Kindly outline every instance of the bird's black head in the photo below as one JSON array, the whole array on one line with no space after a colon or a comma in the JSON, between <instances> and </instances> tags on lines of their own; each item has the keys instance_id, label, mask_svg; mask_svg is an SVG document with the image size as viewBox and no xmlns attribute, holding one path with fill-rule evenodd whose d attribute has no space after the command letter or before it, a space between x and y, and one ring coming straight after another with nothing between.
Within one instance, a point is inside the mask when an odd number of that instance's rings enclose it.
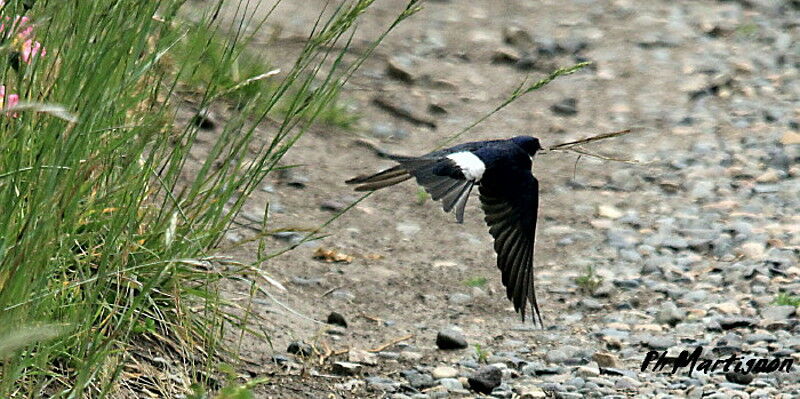
<instances>
[{"instance_id":1,"label":"bird's black head","mask_svg":"<svg viewBox=\"0 0 800 399\"><path fill-rule=\"evenodd\" d=\"M529 136L516 136L511 139L513 142L523 149L532 157L535 155L537 151L542 149L538 138L533 137Z\"/></svg>"}]
</instances>

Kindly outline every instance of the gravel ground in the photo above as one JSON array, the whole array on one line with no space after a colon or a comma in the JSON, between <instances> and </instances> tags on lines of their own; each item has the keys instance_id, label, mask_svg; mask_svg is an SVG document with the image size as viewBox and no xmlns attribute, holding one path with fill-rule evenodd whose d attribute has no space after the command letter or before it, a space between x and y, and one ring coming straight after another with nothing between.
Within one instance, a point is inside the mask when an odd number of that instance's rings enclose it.
<instances>
[{"instance_id":1,"label":"gravel ground","mask_svg":"<svg viewBox=\"0 0 800 399\"><path fill-rule=\"evenodd\" d=\"M475 197L469 202L466 224L457 225L432 202L417 203L417 189L411 183L376 193L329 227L330 238L299 248L264 267L290 290L274 294L294 309L319 321L330 321L329 327L292 315L267 300L258 302L275 345L246 341L243 354L254 365L250 374L272 376L272 383L259 388L258 397L360 397L421 398L466 397L525 398L639 397L746 398L800 397L800 311L791 296L800 294L800 5L795 1L549 1L465 2L429 1L423 11L393 33L345 93L362 119L355 135L321 129L304 138L286 160L308 166L267 182L248 208L259 219L268 200L275 225L319 224L355 198L342 181L389 164L360 143L364 138L393 153L420 154L498 104L528 74L537 79L554 67L585 60L594 61L592 69L562 79L509 107L464 137L464 141L532 133L549 145L601 132L637 127L637 133L596 146L597 152L640 161L635 164L594 160L563 154L539 156L533 169L543 184L536 257L536 284L545 319L545 329L520 323L503 294L488 235ZM713 372L661 369L640 369L649 352L673 356L702 347L704 359L793 359L790 372L738 373L721 365ZM292 51L291 39L303 33L317 10L290 2L276 11L281 33L268 52ZM365 17L355 41L371 36L397 11L400 1L379 2ZM353 256L350 262L328 263L312 259L318 245ZM273 240L276 247L301 235L286 232ZM234 241L253 233L231 232ZM247 258L249 248L231 254ZM366 351L398 340L379 351Z\"/></svg>"}]
</instances>

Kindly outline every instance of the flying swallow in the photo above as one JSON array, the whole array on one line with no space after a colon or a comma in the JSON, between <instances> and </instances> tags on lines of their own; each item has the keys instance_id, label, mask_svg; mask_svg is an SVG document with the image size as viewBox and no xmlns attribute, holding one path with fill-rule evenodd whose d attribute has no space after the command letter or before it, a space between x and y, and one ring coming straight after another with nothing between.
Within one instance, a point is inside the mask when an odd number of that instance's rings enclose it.
<instances>
[{"instance_id":1,"label":"flying swallow","mask_svg":"<svg viewBox=\"0 0 800 399\"><path fill-rule=\"evenodd\" d=\"M440 200L445 212L455 211L456 222L463 223L464 210L472 188L477 185L480 196L481 206L485 213L485 220L494 239L494 249L497 254L497 265L502 273L502 279L508 297L525 322L526 307L529 302L536 321L542 326L542 319L535 296L534 285L533 258L536 225L538 210L538 181L532 174L532 160L537 151L542 149L538 138L527 136L518 136L510 139L472 142L462 144L415 157L389 155L398 165L369 176L359 176L345 182L356 186L355 191L373 191L400 183L413 177L431 196L433 200Z\"/></svg>"}]
</instances>

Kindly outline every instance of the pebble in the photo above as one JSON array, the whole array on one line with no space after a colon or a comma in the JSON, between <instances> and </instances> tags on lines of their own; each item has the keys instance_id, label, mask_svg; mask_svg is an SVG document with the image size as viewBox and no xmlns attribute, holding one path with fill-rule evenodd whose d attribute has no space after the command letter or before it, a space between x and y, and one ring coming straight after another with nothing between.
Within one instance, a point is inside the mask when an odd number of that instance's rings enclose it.
<instances>
[{"instance_id":1,"label":"pebble","mask_svg":"<svg viewBox=\"0 0 800 399\"><path fill-rule=\"evenodd\" d=\"M335 374L348 376L352 375L356 375L360 373L363 368L362 364L340 361L333 363L332 369Z\"/></svg>"},{"instance_id":2,"label":"pebble","mask_svg":"<svg viewBox=\"0 0 800 399\"><path fill-rule=\"evenodd\" d=\"M656 316L656 319L659 323L666 324L673 326L677 324L682 321L685 317L686 313L682 310L678 308L674 302L670 301L666 301L661 304L659 311Z\"/></svg>"},{"instance_id":3,"label":"pebble","mask_svg":"<svg viewBox=\"0 0 800 399\"><path fill-rule=\"evenodd\" d=\"M598 366L606 368L618 368L621 366L619 360L617 356L611 353L607 352L597 352L592 355L592 360L597 361Z\"/></svg>"},{"instance_id":4,"label":"pebble","mask_svg":"<svg viewBox=\"0 0 800 399\"><path fill-rule=\"evenodd\" d=\"M463 386L459 380L454 378L443 378L439 380L438 381L439 385L443 386L444 387L449 391L453 391L462 390Z\"/></svg>"},{"instance_id":5,"label":"pebble","mask_svg":"<svg viewBox=\"0 0 800 399\"><path fill-rule=\"evenodd\" d=\"M756 324L756 320L751 318L741 317L726 317L718 320L719 325L723 330L727 330L744 327L748 327L752 326Z\"/></svg>"},{"instance_id":6,"label":"pebble","mask_svg":"<svg viewBox=\"0 0 800 399\"><path fill-rule=\"evenodd\" d=\"M419 73L416 68L416 62L410 56L402 55L396 55L388 58L386 71L388 76L406 83L412 83L419 78Z\"/></svg>"},{"instance_id":7,"label":"pebble","mask_svg":"<svg viewBox=\"0 0 800 399\"><path fill-rule=\"evenodd\" d=\"M551 106L551 111L557 115L566 116L573 116L578 114L577 103L577 98L567 98Z\"/></svg>"},{"instance_id":8,"label":"pebble","mask_svg":"<svg viewBox=\"0 0 800 399\"><path fill-rule=\"evenodd\" d=\"M485 394L489 394L502 383L502 372L499 368L492 366L486 366L477 370L473 375L468 378L468 382L471 389L477 392Z\"/></svg>"},{"instance_id":9,"label":"pebble","mask_svg":"<svg viewBox=\"0 0 800 399\"><path fill-rule=\"evenodd\" d=\"M774 321L782 321L791 317L795 312L797 308L795 306L787 305L773 305L767 307L761 311L761 315L765 320Z\"/></svg>"},{"instance_id":10,"label":"pebble","mask_svg":"<svg viewBox=\"0 0 800 399\"><path fill-rule=\"evenodd\" d=\"M364 350L352 349L348 353L348 361L352 363L357 363L370 366L374 366L378 364L378 356L374 353L368 352Z\"/></svg>"},{"instance_id":11,"label":"pebble","mask_svg":"<svg viewBox=\"0 0 800 399\"><path fill-rule=\"evenodd\" d=\"M580 366L576 369L575 373L577 376L584 377L596 377L600 375L600 372L598 368L585 366Z\"/></svg>"},{"instance_id":12,"label":"pebble","mask_svg":"<svg viewBox=\"0 0 800 399\"><path fill-rule=\"evenodd\" d=\"M622 211L615 207L611 205L599 205L597 212L598 216L607 218L612 219L618 219L626 215Z\"/></svg>"},{"instance_id":13,"label":"pebble","mask_svg":"<svg viewBox=\"0 0 800 399\"><path fill-rule=\"evenodd\" d=\"M570 357L562 350L555 349L547 351L545 358L548 362L558 364L564 363Z\"/></svg>"},{"instance_id":14,"label":"pebble","mask_svg":"<svg viewBox=\"0 0 800 399\"><path fill-rule=\"evenodd\" d=\"M454 378L458 376L458 371L456 368L448 366L437 366L431 373L432 377L435 379L450 378Z\"/></svg>"},{"instance_id":15,"label":"pebble","mask_svg":"<svg viewBox=\"0 0 800 399\"><path fill-rule=\"evenodd\" d=\"M343 315L339 313L334 311L329 314L325 323L335 325L345 328L349 327L348 326L348 323Z\"/></svg>"},{"instance_id":16,"label":"pebble","mask_svg":"<svg viewBox=\"0 0 800 399\"><path fill-rule=\"evenodd\" d=\"M429 375L425 373L421 373L415 370L403 370L400 374L406 379L413 388L419 389L423 389L431 387L435 385L434 379Z\"/></svg>"},{"instance_id":17,"label":"pebble","mask_svg":"<svg viewBox=\"0 0 800 399\"><path fill-rule=\"evenodd\" d=\"M335 212L339 212L348 206L345 203L337 200L327 200L320 203L320 209L323 210Z\"/></svg>"},{"instance_id":18,"label":"pebble","mask_svg":"<svg viewBox=\"0 0 800 399\"><path fill-rule=\"evenodd\" d=\"M452 329L444 329L439 331L436 338L436 344L439 349L447 350L458 349L464 349L468 347L468 343L461 333Z\"/></svg>"},{"instance_id":19,"label":"pebble","mask_svg":"<svg viewBox=\"0 0 800 399\"><path fill-rule=\"evenodd\" d=\"M309 356L313 354L313 347L309 344L305 343L301 341L294 341L289 344L287 348L287 352L293 354L301 356Z\"/></svg>"},{"instance_id":20,"label":"pebble","mask_svg":"<svg viewBox=\"0 0 800 399\"><path fill-rule=\"evenodd\" d=\"M666 350L674 346L675 346L676 342L674 338L670 336L663 335L661 336L649 336L643 340L644 344L648 347L655 350Z\"/></svg>"},{"instance_id":21,"label":"pebble","mask_svg":"<svg viewBox=\"0 0 800 399\"><path fill-rule=\"evenodd\" d=\"M518 387L518 391L520 394L519 399L540 399L547 398L547 395L543 389L537 386L533 385L526 385Z\"/></svg>"},{"instance_id":22,"label":"pebble","mask_svg":"<svg viewBox=\"0 0 800 399\"><path fill-rule=\"evenodd\" d=\"M207 109L204 109L197 112L192 119L192 123L196 126L203 130L214 130L219 124L219 119L215 113Z\"/></svg>"},{"instance_id":23,"label":"pebble","mask_svg":"<svg viewBox=\"0 0 800 399\"><path fill-rule=\"evenodd\" d=\"M409 222L402 222L397 224L396 230L404 235L404 236L409 237L416 235L421 229L421 228L418 224Z\"/></svg>"},{"instance_id":24,"label":"pebble","mask_svg":"<svg viewBox=\"0 0 800 399\"><path fill-rule=\"evenodd\" d=\"M455 305L460 305L468 303L472 301L472 297L469 295L461 293L455 293L448 296L448 302Z\"/></svg>"}]
</instances>

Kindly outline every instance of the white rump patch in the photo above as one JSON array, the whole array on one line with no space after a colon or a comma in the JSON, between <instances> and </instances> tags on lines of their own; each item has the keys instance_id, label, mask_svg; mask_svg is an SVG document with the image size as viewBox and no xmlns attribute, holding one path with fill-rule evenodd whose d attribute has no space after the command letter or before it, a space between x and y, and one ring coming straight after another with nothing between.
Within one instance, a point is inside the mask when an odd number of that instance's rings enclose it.
<instances>
[{"instance_id":1,"label":"white rump patch","mask_svg":"<svg viewBox=\"0 0 800 399\"><path fill-rule=\"evenodd\" d=\"M447 158L451 159L461 170L464 175L468 180L479 181L485 171L485 165L482 160L471 152L467 151L459 152L448 155Z\"/></svg>"}]
</instances>

